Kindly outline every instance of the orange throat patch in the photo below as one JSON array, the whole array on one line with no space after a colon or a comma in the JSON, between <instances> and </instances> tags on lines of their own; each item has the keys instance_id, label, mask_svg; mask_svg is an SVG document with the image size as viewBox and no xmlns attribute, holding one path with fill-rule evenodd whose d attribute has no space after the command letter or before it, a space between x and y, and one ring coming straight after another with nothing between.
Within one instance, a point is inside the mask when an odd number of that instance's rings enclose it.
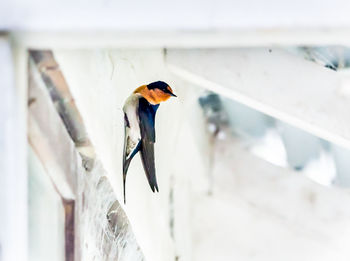
<instances>
[{"instance_id":1,"label":"orange throat patch","mask_svg":"<svg viewBox=\"0 0 350 261\"><path fill-rule=\"evenodd\" d=\"M167 100L171 97L171 95L162 91L158 89L155 89L149 90L146 85L145 85L138 87L134 92L134 93L138 93L142 95L147 101L153 105L160 104L158 103L163 102Z\"/></svg>"}]
</instances>

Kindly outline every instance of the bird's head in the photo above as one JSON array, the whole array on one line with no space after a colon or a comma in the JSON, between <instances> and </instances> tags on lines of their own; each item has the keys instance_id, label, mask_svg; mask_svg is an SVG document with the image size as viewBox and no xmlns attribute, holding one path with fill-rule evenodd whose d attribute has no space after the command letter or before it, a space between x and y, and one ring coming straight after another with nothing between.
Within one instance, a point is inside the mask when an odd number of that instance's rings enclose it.
<instances>
[{"instance_id":1,"label":"bird's head","mask_svg":"<svg viewBox=\"0 0 350 261\"><path fill-rule=\"evenodd\" d=\"M171 96L176 97L177 97L173 92L170 86L166 83L162 81L155 81L157 82L149 83L151 84L141 86L134 91L134 93L139 93L150 103L154 105L158 104L161 102L168 100Z\"/></svg>"}]
</instances>

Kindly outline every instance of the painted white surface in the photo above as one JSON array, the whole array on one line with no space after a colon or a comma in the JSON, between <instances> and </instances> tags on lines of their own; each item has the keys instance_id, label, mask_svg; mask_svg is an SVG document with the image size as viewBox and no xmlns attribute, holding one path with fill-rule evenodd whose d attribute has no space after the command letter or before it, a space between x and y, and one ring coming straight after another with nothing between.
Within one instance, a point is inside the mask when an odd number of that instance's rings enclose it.
<instances>
[{"instance_id":1,"label":"painted white surface","mask_svg":"<svg viewBox=\"0 0 350 261\"><path fill-rule=\"evenodd\" d=\"M26 145L24 121L23 122L24 115L20 114L21 110L19 104L22 97L16 88L14 73L14 59L8 37L0 37L0 90L2 101L0 104L0 203L0 261L27 260L27 188L26 161Z\"/></svg>"},{"instance_id":2,"label":"painted white surface","mask_svg":"<svg viewBox=\"0 0 350 261\"><path fill-rule=\"evenodd\" d=\"M283 121L291 125L304 130L312 134L345 147L350 147L350 125L347 120L347 113L350 109L350 101L340 93L341 83L339 75L335 72L279 49L257 48L255 49L195 50L168 50L167 61L169 69L179 77L209 89Z\"/></svg>"},{"instance_id":3,"label":"painted white surface","mask_svg":"<svg viewBox=\"0 0 350 261\"><path fill-rule=\"evenodd\" d=\"M260 28L306 28L315 27L319 28L340 27L350 26L350 17L348 16L349 2L345 0L323 1L304 1L300 0L290 1L269 0L265 1L253 0L243 1L219 0L215 1L209 0L200 1L196 0L163 1L159 0L144 1L138 0L134 1L108 0L100 1L96 0L86 1L52 0L48 1L34 0L29 2L24 0L5 0L0 3L0 30L30 30L34 31L43 30L69 31L80 30L191 30L204 30Z\"/></svg>"},{"instance_id":4,"label":"painted white surface","mask_svg":"<svg viewBox=\"0 0 350 261\"><path fill-rule=\"evenodd\" d=\"M148 185L138 156L132 161L127 180L127 203L125 209L139 244L147 260L173 261L175 257L182 261L200 260L204 261L221 260L262 261L299 260L338 261L349 260L350 253L346 244L350 237L350 211L347 207L350 202L349 192L321 186L298 174L272 165L251 155L250 151L235 140L226 139L215 149L213 174L214 182L210 184L210 146L197 100L199 90L191 83L185 83L169 74L166 70L161 49L151 50L96 50L74 51L55 50L54 54L64 74L85 122L88 133L96 149L96 153L101 160L119 200L122 201L122 176L123 116L121 110L124 100L139 85L160 79L168 82L173 88L178 97L160 106L156 121L157 139L156 146L156 164L160 193L153 194ZM210 187L214 188L212 196L207 195ZM198 67L206 65L199 60ZM168 226L173 219L173 227Z\"/></svg>"},{"instance_id":5,"label":"painted white surface","mask_svg":"<svg viewBox=\"0 0 350 261\"><path fill-rule=\"evenodd\" d=\"M252 261L307 260L329 261L334 260L345 261L350 259L350 250L346 243L350 237L350 210L346 207L350 202L350 195L349 191L320 186L298 173L274 166L248 153L244 145L231 138L223 141L219 141L215 151L215 162L213 174L213 194L209 197L207 193L196 193L193 199L194 206L192 218L194 241L194 261L215 260L221 261L230 260Z\"/></svg>"},{"instance_id":6,"label":"painted white surface","mask_svg":"<svg viewBox=\"0 0 350 261\"><path fill-rule=\"evenodd\" d=\"M24 48L39 49L55 49L64 48L69 49L84 48L105 48L103 49L123 48L212 48L277 46L324 45L350 45L350 28L335 28L331 30L325 30L321 28L307 28L261 29L234 30L230 30L186 31L181 30L175 31L168 30L154 31L134 31L130 30L126 31L93 31L55 32L50 31L40 32L14 31L11 32L12 39L15 44Z\"/></svg>"},{"instance_id":7,"label":"painted white surface","mask_svg":"<svg viewBox=\"0 0 350 261\"><path fill-rule=\"evenodd\" d=\"M139 86L160 79L167 81L165 69L163 61L162 50L114 51L107 50L81 51L65 51L55 50L54 54L62 70L84 120L88 134L105 169L120 202L123 202L122 189L122 154L124 138L124 120L122 109L124 102L133 90ZM126 185L126 193L127 203L125 210L131 223L137 240L147 260L162 261L174 259L174 246L169 234L169 213L168 209L169 181L172 169L169 165L175 164L172 154L174 138L176 134L176 125L169 130L168 126L175 124L170 118L176 118L177 109L182 102L171 100L165 104L162 104L158 110L156 122L157 126L157 142L155 147L158 182L160 193L154 194L149 187L139 156L135 156L129 168Z\"/></svg>"},{"instance_id":8,"label":"painted white surface","mask_svg":"<svg viewBox=\"0 0 350 261\"><path fill-rule=\"evenodd\" d=\"M28 230L29 237L28 248L28 259L31 261L45 261L49 260L56 261L60 261L65 260L65 212L60 195L56 192L49 175L45 171L44 167L35 153L29 145L28 150L28 192L29 196L28 201Z\"/></svg>"},{"instance_id":9,"label":"painted white surface","mask_svg":"<svg viewBox=\"0 0 350 261\"><path fill-rule=\"evenodd\" d=\"M52 103L50 95L40 73L31 60L30 65L30 79L28 93L28 100L34 99L35 101L28 109L28 124L27 122L28 141L37 156L43 164L47 174L55 185L55 188L60 196L67 200L71 200L75 198L76 188L76 180L74 176L70 175L71 171L75 168L75 163L76 155L71 146L72 142L66 129L56 123L62 121L56 111L55 104ZM58 149L61 146L63 148L61 153Z\"/></svg>"}]
</instances>

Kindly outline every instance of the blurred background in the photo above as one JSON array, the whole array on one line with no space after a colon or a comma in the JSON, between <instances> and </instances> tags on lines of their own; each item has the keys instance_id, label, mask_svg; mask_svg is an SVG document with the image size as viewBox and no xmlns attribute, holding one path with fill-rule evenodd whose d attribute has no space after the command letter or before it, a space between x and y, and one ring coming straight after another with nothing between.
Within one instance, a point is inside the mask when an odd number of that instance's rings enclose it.
<instances>
[{"instance_id":1,"label":"blurred background","mask_svg":"<svg viewBox=\"0 0 350 261\"><path fill-rule=\"evenodd\" d=\"M350 259L350 164L350 28L349 4L343 0L327 1L227 1L121 1L117 0L91 1L5 1L0 2L0 86L2 101L0 105L0 261L94 260L210 261L214 260L265 261L296 260L341 261ZM122 185L122 157L124 134L123 103L136 87L160 80L167 82L178 97L162 104L157 114L155 154L159 193L151 193L138 155L129 168L127 184L127 205L123 204Z\"/></svg>"}]
</instances>

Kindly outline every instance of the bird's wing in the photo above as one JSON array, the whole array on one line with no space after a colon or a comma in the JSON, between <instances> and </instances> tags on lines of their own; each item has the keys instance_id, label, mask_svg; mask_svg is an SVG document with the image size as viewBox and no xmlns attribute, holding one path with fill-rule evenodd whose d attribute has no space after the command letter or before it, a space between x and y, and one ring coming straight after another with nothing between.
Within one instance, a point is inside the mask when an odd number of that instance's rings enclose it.
<instances>
[{"instance_id":1,"label":"bird's wing","mask_svg":"<svg viewBox=\"0 0 350 261\"><path fill-rule=\"evenodd\" d=\"M134 135L132 135L132 131L130 127L130 123L128 118L128 114L124 113L124 134L125 138L124 141L123 162L123 186L124 204L126 203L125 190L126 177L129 166L132 159L139 150L140 149L141 141L140 137L138 137Z\"/></svg>"},{"instance_id":2,"label":"bird's wing","mask_svg":"<svg viewBox=\"0 0 350 261\"><path fill-rule=\"evenodd\" d=\"M141 157L144 169L150 186L154 193L156 189L159 192L156 177L154 154L155 132L155 115L159 105L151 105L145 98L141 98L139 102L139 116L141 135L141 143L140 147Z\"/></svg>"}]
</instances>

